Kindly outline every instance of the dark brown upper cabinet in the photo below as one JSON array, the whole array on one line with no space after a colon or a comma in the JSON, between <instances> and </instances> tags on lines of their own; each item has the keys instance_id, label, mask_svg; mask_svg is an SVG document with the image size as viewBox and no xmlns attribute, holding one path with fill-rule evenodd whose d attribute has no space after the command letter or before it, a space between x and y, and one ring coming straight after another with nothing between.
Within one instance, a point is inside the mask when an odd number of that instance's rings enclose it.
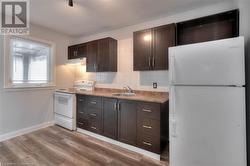
<instances>
[{"instance_id":1,"label":"dark brown upper cabinet","mask_svg":"<svg viewBox=\"0 0 250 166\"><path fill-rule=\"evenodd\" d=\"M176 28L175 24L171 24L169 25L168 25L157 27L153 29L153 38L154 38L153 42L152 66L153 70L164 70L168 69L168 48L176 45Z\"/></svg>"},{"instance_id":2,"label":"dark brown upper cabinet","mask_svg":"<svg viewBox=\"0 0 250 166\"><path fill-rule=\"evenodd\" d=\"M86 64L86 71L91 72L96 72L97 70L97 59L98 51L97 53L98 49L98 41L92 41L87 43L86 42L87 49Z\"/></svg>"},{"instance_id":3,"label":"dark brown upper cabinet","mask_svg":"<svg viewBox=\"0 0 250 166\"><path fill-rule=\"evenodd\" d=\"M80 44L76 45L70 46L68 48L68 59L75 59L82 58L86 57L87 47L86 49L86 44Z\"/></svg>"},{"instance_id":4,"label":"dark brown upper cabinet","mask_svg":"<svg viewBox=\"0 0 250 166\"><path fill-rule=\"evenodd\" d=\"M116 72L117 70L117 40L116 40L112 38L106 38L98 40L97 40L86 43L87 49L87 54L86 52L87 58L86 62L87 70L85 71L90 72Z\"/></svg>"},{"instance_id":5,"label":"dark brown upper cabinet","mask_svg":"<svg viewBox=\"0 0 250 166\"><path fill-rule=\"evenodd\" d=\"M182 45L209 41L222 39L235 37L239 36L239 10L234 10L226 12L200 18L187 21L178 23L177 26L177 45Z\"/></svg>"},{"instance_id":6,"label":"dark brown upper cabinet","mask_svg":"<svg viewBox=\"0 0 250 166\"><path fill-rule=\"evenodd\" d=\"M98 40L98 56L97 60L99 65L98 66L98 71L103 72L104 71L116 72L117 70L117 40L110 38L104 38L106 39L102 39Z\"/></svg>"},{"instance_id":7,"label":"dark brown upper cabinet","mask_svg":"<svg viewBox=\"0 0 250 166\"><path fill-rule=\"evenodd\" d=\"M175 33L176 28L175 24L168 24L170 25L166 25L153 28L140 31L134 32L133 38L134 52L134 71L160 70L167 70L168 68L168 48L174 46L175 46L176 31Z\"/></svg>"},{"instance_id":8,"label":"dark brown upper cabinet","mask_svg":"<svg viewBox=\"0 0 250 166\"><path fill-rule=\"evenodd\" d=\"M152 39L151 41L152 35L152 29L147 29L145 30L134 32L133 38L134 52L134 57L133 55L134 63L134 71L139 71L139 70L143 71L147 70L151 70L152 46Z\"/></svg>"}]
</instances>

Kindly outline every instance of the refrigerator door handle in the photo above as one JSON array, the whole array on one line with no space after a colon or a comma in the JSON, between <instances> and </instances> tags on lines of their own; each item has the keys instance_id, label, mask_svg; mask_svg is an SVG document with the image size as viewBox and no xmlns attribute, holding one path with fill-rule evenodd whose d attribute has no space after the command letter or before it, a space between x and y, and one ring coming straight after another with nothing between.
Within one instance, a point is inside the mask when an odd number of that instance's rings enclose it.
<instances>
[{"instance_id":1,"label":"refrigerator door handle","mask_svg":"<svg viewBox=\"0 0 250 166\"><path fill-rule=\"evenodd\" d=\"M175 88L173 85L170 90L171 91L170 102L171 103L170 106L170 126L171 136L176 138L177 136L177 126L176 113L175 111L176 107L175 105L176 101L175 96L176 98L175 93Z\"/></svg>"},{"instance_id":2,"label":"refrigerator door handle","mask_svg":"<svg viewBox=\"0 0 250 166\"><path fill-rule=\"evenodd\" d=\"M171 80L170 78L171 82L172 85L175 81L175 59L174 55L171 55L170 58L171 68L170 66L171 71L171 73L170 71L171 77L170 76Z\"/></svg>"},{"instance_id":3,"label":"refrigerator door handle","mask_svg":"<svg viewBox=\"0 0 250 166\"><path fill-rule=\"evenodd\" d=\"M175 138L178 136L177 131L177 123L176 119L172 119L170 123L171 125L171 136Z\"/></svg>"},{"instance_id":4,"label":"refrigerator door handle","mask_svg":"<svg viewBox=\"0 0 250 166\"><path fill-rule=\"evenodd\" d=\"M175 96L176 98L175 93L175 87L173 86L171 86L170 91L171 96L170 94L170 101L171 99L170 104L171 102L170 107L170 113L173 118L175 115L175 109L176 105L174 104L176 103Z\"/></svg>"}]
</instances>

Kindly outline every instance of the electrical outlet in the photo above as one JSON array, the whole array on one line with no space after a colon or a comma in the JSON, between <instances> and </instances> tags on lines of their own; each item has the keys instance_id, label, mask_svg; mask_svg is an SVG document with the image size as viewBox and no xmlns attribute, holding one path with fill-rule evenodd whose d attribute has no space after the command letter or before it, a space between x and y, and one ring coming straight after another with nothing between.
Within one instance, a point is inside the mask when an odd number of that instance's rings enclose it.
<instances>
[{"instance_id":1,"label":"electrical outlet","mask_svg":"<svg viewBox=\"0 0 250 166\"><path fill-rule=\"evenodd\" d=\"M157 83L153 83L153 88L156 89L157 89L157 85L158 87Z\"/></svg>"}]
</instances>

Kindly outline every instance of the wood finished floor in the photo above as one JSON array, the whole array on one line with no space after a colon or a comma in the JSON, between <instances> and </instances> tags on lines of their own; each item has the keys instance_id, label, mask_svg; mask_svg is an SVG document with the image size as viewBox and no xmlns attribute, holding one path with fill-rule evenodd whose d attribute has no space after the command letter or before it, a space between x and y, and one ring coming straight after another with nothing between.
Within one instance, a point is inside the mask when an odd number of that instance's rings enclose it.
<instances>
[{"instance_id":1,"label":"wood finished floor","mask_svg":"<svg viewBox=\"0 0 250 166\"><path fill-rule=\"evenodd\" d=\"M80 134L76 132L71 132L60 127L56 126L52 126L44 129L21 136L15 138L10 140L6 141L0 143L0 166L10 165L13 166L33 165L38 166L164 166L168 166L166 159L166 157L162 157L166 160L162 161L154 160L144 156L105 142L95 139L95 138Z\"/></svg>"}]
</instances>

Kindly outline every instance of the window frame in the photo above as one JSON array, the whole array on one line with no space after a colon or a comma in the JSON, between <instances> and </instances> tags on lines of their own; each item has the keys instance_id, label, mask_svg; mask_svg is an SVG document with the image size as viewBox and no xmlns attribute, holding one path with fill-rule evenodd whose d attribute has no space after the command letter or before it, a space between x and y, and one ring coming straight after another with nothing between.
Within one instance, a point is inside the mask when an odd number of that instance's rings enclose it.
<instances>
[{"instance_id":1,"label":"window frame","mask_svg":"<svg viewBox=\"0 0 250 166\"><path fill-rule=\"evenodd\" d=\"M49 41L43 40L29 36L17 36L11 35L9 36L4 36L4 88L8 89L9 88L33 88L50 87L54 87L55 85L55 79L54 81L55 75L55 50L56 46L55 43ZM50 47L50 57L48 68L48 75L50 78L48 82L46 83L13 83L13 60L11 44L11 39L18 39L26 41L31 41L47 45Z\"/></svg>"}]
</instances>

